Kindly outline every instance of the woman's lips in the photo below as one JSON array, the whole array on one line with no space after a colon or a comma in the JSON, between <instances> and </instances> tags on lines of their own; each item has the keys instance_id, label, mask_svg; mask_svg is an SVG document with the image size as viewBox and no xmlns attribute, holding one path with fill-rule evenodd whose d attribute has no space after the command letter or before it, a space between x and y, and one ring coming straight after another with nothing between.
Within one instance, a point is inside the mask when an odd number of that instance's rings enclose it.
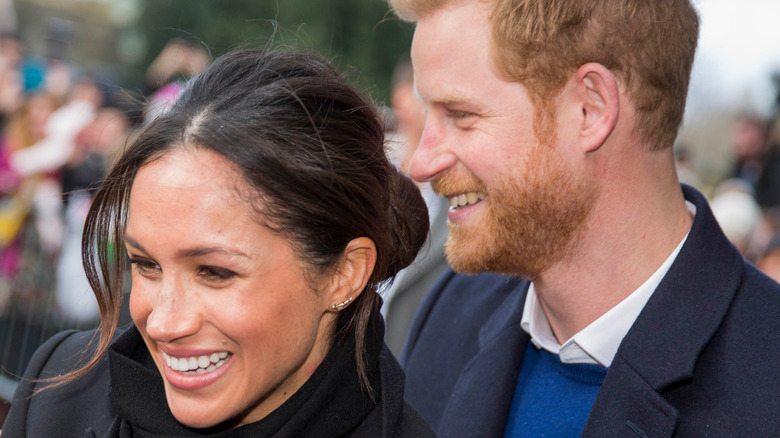
<instances>
[{"instance_id":1,"label":"woman's lips","mask_svg":"<svg viewBox=\"0 0 780 438\"><path fill-rule=\"evenodd\" d=\"M227 372L234 360L234 356L228 352L222 351L209 354L190 356L177 356L164 352L162 354L164 375L169 384L178 389L191 391L200 389L209 385L220 378Z\"/></svg>"}]
</instances>

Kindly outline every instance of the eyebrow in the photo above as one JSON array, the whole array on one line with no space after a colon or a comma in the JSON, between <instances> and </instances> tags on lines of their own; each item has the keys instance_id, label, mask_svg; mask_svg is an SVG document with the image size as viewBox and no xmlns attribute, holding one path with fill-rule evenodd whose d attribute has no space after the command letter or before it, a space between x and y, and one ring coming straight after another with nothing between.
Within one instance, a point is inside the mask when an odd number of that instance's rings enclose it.
<instances>
[{"instance_id":1,"label":"eyebrow","mask_svg":"<svg viewBox=\"0 0 780 438\"><path fill-rule=\"evenodd\" d=\"M427 103L434 104L445 105L457 103L471 103L470 99L463 95L457 92L448 92L443 95L434 99L432 99ZM416 84L418 83L414 82L413 92L414 96L421 102L425 102L425 101L420 94Z\"/></svg>"},{"instance_id":2,"label":"eyebrow","mask_svg":"<svg viewBox=\"0 0 780 438\"><path fill-rule=\"evenodd\" d=\"M246 258L250 257L243 252L223 247L224 246L202 246L176 251L176 258L191 258L215 253L233 256L237 256ZM146 249L137 241L131 237L125 235L124 239L127 244L143 252L147 253Z\"/></svg>"},{"instance_id":3,"label":"eyebrow","mask_svg":"<svg viewBox=\"0 0 780 438\"><path fill-rule=\"evenodd\" d=\"M447 94L431 101L433 103L444 105L463 103L469 101L464 97L452 94Z\"/></svg>"},{"instance_id":4,"label":"eyebrow","mask_svg":"<svg viewBox=\"0 0 780 438\"><path fill-rule=\"evenodd\" d=\"M480 108L480 105L472 99L467 97L463 95L451 93L447 93L439 97L432 99L428 102L428 105L436 105L445 107L454 106L462 106L467 108L471 108L476 111Z\"/></svg>"}]
</instances>

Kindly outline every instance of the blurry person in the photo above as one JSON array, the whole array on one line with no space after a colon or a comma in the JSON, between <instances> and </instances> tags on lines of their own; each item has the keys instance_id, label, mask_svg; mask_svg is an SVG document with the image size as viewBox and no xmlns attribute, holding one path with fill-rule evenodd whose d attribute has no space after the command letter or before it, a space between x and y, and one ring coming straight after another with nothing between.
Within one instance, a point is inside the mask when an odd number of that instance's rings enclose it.
<instances>
[{"instance_id":1,"label":"blurry person","mask_svg":"<svg viewBox=\"0 0 780 438\"><path fill-rule=\"evenodd\" d=\"M13 152L9 158L10 167L16 173L23 176L46 174L58 171L65 165L74 153L76 138L79 132L93 121L97 112L103 103L103 94L95 82L87 77L79 81L70 94L68 101L56 110L48 119L45 130L45 137L30 147ZM61 197L62 190L59 178L48 178L38 184L33 199L36 225L43 249L51 253L59 251L64 234L63 215Z\"/></svg>"},{"instance_id":2,"label":"blurry person","mask_svg":"<svg viewBox=\"0 0 780 438\"><path fill-rule=\"evenodd\" d=\"M767 124L761 117L745 114L736 118L732 132L732 146L735 163L732 177L741 179L747 182L754 191L757 187L758 181L761 174L767 152Z\"/></svg>"},{"instance_id":3,"label":"blurry person","mask_svg":"<svg viewBox=\"0 0 780 438\"><path fill-rule=\"evenodd\" d=\"M143 117L144 123L148 123L155 118L171 108L183 86L183 82L202 71L209 65L210 61L208 54L203 47L195 43L179 38L174 38L167 42L161 51L146 70L146 77L149 99L145 106Z\"/></svg>"},{"instance_id":4,"label":"blurry person","mask_svg":"<svg viewBox=\"0 0 780 438\"><path fill-rule=\"evenodd\" d=\"M401 146L396 155L395 159L403 172L408 173L411 159L415 152L424 128L425 120L424 106L420 100L415 96L413 71L411 61L408 55L404 55L398 61L393 71L391 79L391 107L396 123L396 132Z\"/></svg>"},{"instance_id":5,"label":"blurry person","mask_svg":"<svg viewBox=\"0 0 780 438\"><path fill-rule=\"evenodd\" d=\"M385 157L382 124L374 109L325 61L311 54L249 50L227 54L189 82L173 108L147 125L98 189L87 219L83 251L87 273L101 310L101 332L63 332L40 347L19 387L2 432L10 436L86 436L403 437L433 437L433 433L403 399L403 373L384 343L377 287L411 262L425 239L428 227L424 202L412 181L398 172ZM121 334L116 332L126 258L132 265L130 308L134 324Z\"/></svg>"},{"instance_id":6,"label":"blurry person","mask_svg":"<svg viewBox=\"0 0 780 438\"><path fill-rule=\"evenodd\" d=\"M74 152L76 135L85 127L93 121L98 110L103 105L103 97L102 92L94 82L89 79L83 79L73 89L67 102L62 106L50 117L46 126L46 137L42 139L32 146L15 152L10 156L10 164L15 171L23 175L57 170L65 164Z\"/></svg>"},{"instance_id":7,"label":"blurry person","mask_svg":"<svg viewBox=\"0 0 780 438\"><path fill-rule=\"evenodd\" d=\"M48 186L49 175L21 175L12 168L9 161L12 154L32 146L45 137L45 128L49 118L56 109L59 102L47 94L37 94L28 98L24 104L12 117L0 138L0 311L9 303L13 292L21 293L20 288L13 286L20 271L24 244L23 238L25 227L30 223L28 219L32 206L34 195L39 188Z\"/></svg>"},{"instance_id":8,"label":"blurry person","mask_svg":"<svg viewBox=\"0 0 780 438\"><path fill-rule=\"evenodd\" d=\"M49 118L59 105L58 101L50 95L43 93L38 93L29 97L14 115L4 130L0 142L0 189L4 193L12 191L24 175L17 172L11 167L10 158L16 152L31 147L46 137L46 129Z\"/></svg>"},{"instance_id":9,"label":"blurry person","mask_svg":"<svg viewBox=\"0 0 780 438\"><path fill-rule=\"evenodd\" d=\"M703 194L679 183L672 149L682 118L698 38L699 16L689 0L464 0L392 0L398 14L416 22L412 51L416 91L426 106L427 116L422 138L410 166L410 175L451 200L446 257L456 273L448 270L423 302L401 358L407 374L407 398L441 437L622 436L773 436L780 430L780 350L768 346L780 345L780 286L747 262L722 233Z\"/></svg>"},{"instance_id":10,"label":"blurry person","mask_svg":"<svg viewBox=\"0 0 780 438\"><path fill-rule=\"evenodd\" d=\"M780 118L775 118L770 124L767 142L767 153L762 166L756 189L756 200L763 209L768 212L772 223L776 229L780 229Z\"/></svg>"},{"instance_id":11,"label":"blurry person","mask_svg":"<svg viewBox=\"0 0 780 438\"><path fill-rule=\"evenodd\" d=\"M181 80L186 80L202 71L209 65L210 61L208 54L201 45L179 38L173 38L166 44L146 70L146 83L154 90L174 81Z\"/></svg>"},{"instance_id":12,"label":"blurry person","mask_svg":"<svg viewBox=\"0 0 780 438\"><path fill-rule=\"evenodd\" d=\"M24 104L23 85L21 82L21 76L17 70L13 68L4 68L0 64L0 129L3 129L13 113L19 109Z\"/></svg>"},{"instance_id":13,"label":"blurry person","mask_svg":"<svg viewBox=\"0 0 780 438\"><path fill-rule=\"evenodd\" d=\"M129 122L122 112L113 108L104 108L99 110L94 120L77 135L74 152L69 161L61 170L62 188L66 203L64 211L65 229L61 250L57 261L55 295L58 312L64 327L91 328L98 324L100 315L98 305L92 298L92 291L84 271L81 256L81 243L84 225L92 199L92 191L104 177L109 163L127 139L129 127Z\"/></svg>"},{"instance_id":14,"label":"blurry person","mask_svg":"<svg viewBox=\"0 0 780 438\"><path fill-rule=\"evenodd\" d=\"M428 182L418 184L428 209L430 228L428 239L413 263L399 273L390 287L381 293L384 300L382 310L387 326L385 340L393 353L399 355L419 305L426 294L448 266L444 253L444 243L448 235L447 220L447 200L433 192ZM419 142L425 121L424 107L414 93L412 62L407 55L400 59L393 72L391 98L392 110L396 121L395 160L403 172L408 174L410 162Z\"/></svg>"},{"instance_id":15,"label":"blurry person","mask_svg":"<svg viewBox=\"0 0 780 438\"><path fill-rule=\"evenodd\" d=\"M723 182L718 186L710 203L714 217L718 222L725 235L744 256L748 251L754 234L762 219L762 212L754 197L752 189L746 181L738 178L734 178Z\"/></svg>"},{"instance_id":16,"label":"blurry person","mask_svg":"<svg viewBox=\"0 0 780 438\"><path fill-rule=\"evenodd\" d=\"M22 54L22 48L21 44L16 36L12 34L6 34L1 31L2 25L0 22L0 129L4 129L5 125L12 115L24 102L24 89L23 78L18 69ZM0 0L0 13L4 7L2 6L3 0Z\"/></svg>"}]
</instances>

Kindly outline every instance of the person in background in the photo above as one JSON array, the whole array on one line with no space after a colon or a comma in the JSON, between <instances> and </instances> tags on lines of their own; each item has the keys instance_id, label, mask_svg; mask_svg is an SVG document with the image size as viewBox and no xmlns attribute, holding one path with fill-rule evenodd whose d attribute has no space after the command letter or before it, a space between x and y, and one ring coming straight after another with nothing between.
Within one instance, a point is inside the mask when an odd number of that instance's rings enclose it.
<instances>
[{"instance_id":1,"label":"person in background","mask_svg":"<svg viewBox=\"0 0 780 438\"><path fill-rule=\"evenodd\" d=\"M430 228L428 239L413 263L398 274L389 288L381 292L383 299L382 312L385 318L387 328L385 339L393 354L399 355L408 334L412 321L422 299L448 266L444 253L444 243L447 237L448 229L446 224L448 205L446 199L433 193L429 183L419 183L418 185L428 208ZM410 162L419 142L425 121L424 107L414 93L412 62L407 55L400 59L393 72L392 79L391 106L396 122L396 137L394 143L394 160L404 173L408 174Z\"/></svg>"},{"instance_id":2,"label":"person in background","mask_svg":"<svg viewBox=\"0 0 780 438\"><path fill-rule=\"evenodd\" d=\"M0 314L10 306L13 294L24 295L30 292L28 288L17 287L16 280L22 270L25 247L25 231L39 221L29 216L33 209L33 198L40 187L51 187L52 176L44 174L21 175L11 167L10 158L16 152L30 147L46 137L46 128L48 120L58 106L58 101L48 94L40 93L29 97L21 108L14 113L0 137ZM46 269L36 265L33 270Z\"/></svg>"},{"instance_id":3,"label":"person in background","mask_svg":"<svg viewBox=\"0 0 780 438\"><path fill-rule=\"evenodd\" d=\"M734 168L731 177L744 180L756 192L759 182L768 152L768 129L766 121L759 116L748 114L742 114L736 118L732 131L731 139L734 158Z\"/></svg>"},{"instance_id":4,"label":"person in background","mask_svg":"<svg viewBox=\"0 0 780 438\"><path fill-rule=\"evenodd\" d=\"M766 346L780 345L780 286L747 262L721 231L704 196L690 186L679 185L672 148L682 119L698 35L699 15L689 0L465 0L392 0L398 15L416 22L412 51L416 89L427 109L426 125L409 171L416 181L430 181L435 191L451 200L446 256L452 266L422 304L401 359L407 373L407 397L441 437L767 436L780 431L780 350Z\"/></svg>"},{"instance_id":5,"label":"person in background","mask_svg":"<svg viewBox=\"0 0 780 438\"><path fill-rule=\"evenodd\" d=\"M163 48L146 70L146 81L148 101L144 107L143 116L143 123L147 123L171 108L183 86L185 81L204 70L211 60L202 45L179 38L173 38L165 44Z\"/></svg>"},{"instance_id":6,"label":"person in background","mask_svg":"<svg viewBox=\"0 0 780 438\"><path fill-rule=\"evenodd\" d=\"M756 252L753 248L756 234L763 221L761 209L755 199L752 187L745 180L738 178L732 178L719 184L710 202L713 214L725 235L748 260L756 260L750 255Z\"/></svg>"},{"instance_id":7,"label":"person in background","mask_svg":"<svg viewBox=\"0 0 780 438\"><path fill-rule=\"evenodd\" d=\"M383 126L375 110L322 58L297 52L246 50L226 54L189 82L172 109L147 125L113 168L96 193L86 221L83 252L86 270L101 312L100 332L65 331L39 348L17 390L3 432L8 436L95 436L396 437L434 437L433 433L403 398L403 373L384 343L377 287L413 261L428 232L426 208L415 184L392 166L385 155ZM120 334L116 327L123 295L124 267L128 259L132 266L132 288L129 305L134 324Z\"/></svg>"},{"instance_id":8,"label":"person in background","mask_svg":"<svg viewBox=\"0 0 780 438\"><path fill-rule=\"evenodd\" d=\"M92 298L92 290L82 267L81 248L84 224L94 191L125 144L129 134L129 122L125 114L116 108L104 107L97 112L93 121L79 132L76 137L73 153L61 170L61 183L64 196L64 218L65 230L61 249L57 260L55 282L55 297L58 313L65 326L71 328L93 328L98 324L100 315L97 303Z\"/></svg>"}]
</instances>

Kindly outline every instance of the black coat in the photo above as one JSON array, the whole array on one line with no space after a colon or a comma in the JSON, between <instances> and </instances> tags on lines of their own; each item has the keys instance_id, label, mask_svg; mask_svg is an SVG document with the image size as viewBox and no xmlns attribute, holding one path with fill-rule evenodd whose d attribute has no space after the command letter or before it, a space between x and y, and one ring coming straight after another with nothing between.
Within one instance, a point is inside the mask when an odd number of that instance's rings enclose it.
<instances>
[{"instance_id":1,"label":"black coat","mask_svg":"<svg viewBox=\"0 0 780 438\"><path fill-rule=\"evenodd\" d=\"M764 437L780 435L780 290L780 286L745 261L720 230L703 196L689 187L683 187L686 199L696 205L697 213L688 238L668 272L621 343L589 415L582 437L683 437L704 436ZM503 437L528 337L520 325L528 282L519 279L491 274L464 276L450 272L444 276L422 304L401 360L407 374L406 397L441 437Z\"/></svg>"},{"instance_id":2,"label":"black coat","mask_svg":"<svg viewBox=\"0 0 780 438\"><path fill-rule=\"evenodd\" d=\"M57 375L67 370L73 369L94 332L66 331L54 336L39 348L31 361L14 397L9 415L3 427L3 438L26 437L98 437L123 435L117 432L121 420L114 400L109 394L109 389L116 392L116 382L112 382L112 375L116 379L115 351L110 350L98 366L82 378L64 387L44 391L30 398L36 384L28 380ZM403 401L404 374L402 370L385 345L381 345L378 362L378 403L369 410L358 426L345 436L370 438L381 437L435 437L430 429L417 413ZM144 420L155 424L159 415L159 423L170 422L170 413L165 404L163 409L150 410ZM113 341L112 349L120 342L128 337L126 333ZM146 385L139 379L138 385L141 392L146 391ZM320 418L316 421L339 421L333 418ZM318 410L318 406L306 406L307 411ZM145 349L139 336L135 342ZM230 431L218 436L234 436ZM138 334L133 327L130 334ZM134 384L130 381L125 386Z\"/></svg>"}]
</instances>

